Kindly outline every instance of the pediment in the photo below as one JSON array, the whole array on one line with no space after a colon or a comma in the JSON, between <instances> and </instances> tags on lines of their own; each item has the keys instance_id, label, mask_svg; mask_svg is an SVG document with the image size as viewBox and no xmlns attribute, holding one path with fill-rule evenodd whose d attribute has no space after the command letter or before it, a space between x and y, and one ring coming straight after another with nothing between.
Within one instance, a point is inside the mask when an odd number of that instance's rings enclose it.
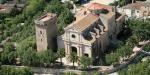
<instances>
[{"instance_id":1,"label":"pediment","mask_svg":"<svg viewBox=\"0 0 150 75\"><path fill-rule=\"evenodd\" d=\"M78 32L79 32L78 29L73 26L67 26L65 29L65 31Z\"/></svg>"}]
</instances>

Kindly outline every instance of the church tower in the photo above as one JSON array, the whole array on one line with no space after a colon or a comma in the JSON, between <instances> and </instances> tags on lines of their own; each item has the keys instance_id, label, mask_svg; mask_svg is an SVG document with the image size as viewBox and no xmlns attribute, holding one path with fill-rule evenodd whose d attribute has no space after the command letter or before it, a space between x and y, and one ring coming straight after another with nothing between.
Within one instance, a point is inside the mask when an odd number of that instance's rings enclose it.
<instances>
[{"instance_id":1,"label":"church tower","mask_svg":"<svg viewBox=\"0 0 150 75\"><path fill-rule=\"evenodd\" d=\"M57 19L57 15L52 13L48 13L42 16L36 20L35 21L36 26L35 24L36 30L36 37L37 51L40 52L45 50L50 49L56 50L56 45L57 45L56 41L57 33L57 28L56 23Z\"/></svg>"}]
</instances>

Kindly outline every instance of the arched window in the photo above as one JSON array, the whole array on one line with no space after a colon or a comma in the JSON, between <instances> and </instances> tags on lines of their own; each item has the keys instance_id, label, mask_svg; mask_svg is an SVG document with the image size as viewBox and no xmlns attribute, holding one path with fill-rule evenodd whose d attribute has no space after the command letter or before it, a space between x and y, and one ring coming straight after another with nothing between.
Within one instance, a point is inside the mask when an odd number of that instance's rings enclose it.
<instances>
[{"instance_id":1,"label":"arched window","mask_svg":"<svg viewBox=\"0 0 150 75\"><path fill-rule=\"evenodd\" d=\"M40 31L40 34L42 34L42 31Z\"/></svg>"}]
</instances>

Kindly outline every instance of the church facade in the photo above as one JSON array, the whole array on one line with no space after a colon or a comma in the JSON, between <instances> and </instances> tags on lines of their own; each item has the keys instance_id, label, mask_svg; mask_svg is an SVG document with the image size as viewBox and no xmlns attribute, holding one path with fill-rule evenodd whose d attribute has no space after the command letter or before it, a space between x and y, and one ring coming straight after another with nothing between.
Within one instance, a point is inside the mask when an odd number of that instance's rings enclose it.
<instances>
[{"instance_id":1,"label":"church facade","mask_svg":"<svg viewBox=\"0 0 150 75\"><path fill-rule=\"evenodd\" d=\"M125 20L125 15L113 12L114 11L108 11L108 13L104 13L98 14L98 15L92 12L88 12L88 14L86 9L86 14L83 14L81 18L75 21L69 25L65 28L64 27L65 33L60 36L59 35L57 39L58 43L58 48L64 48L66 53L66 58L73 52L74 52L80 57L84 56L91 57L93 60L98 61L106 50L111 41L115 40L117 36L122 29L124 20ZM70 63L68 59L67 64ZM83 13L85 13L84 11Z\"/></svg>"}]
</instances>

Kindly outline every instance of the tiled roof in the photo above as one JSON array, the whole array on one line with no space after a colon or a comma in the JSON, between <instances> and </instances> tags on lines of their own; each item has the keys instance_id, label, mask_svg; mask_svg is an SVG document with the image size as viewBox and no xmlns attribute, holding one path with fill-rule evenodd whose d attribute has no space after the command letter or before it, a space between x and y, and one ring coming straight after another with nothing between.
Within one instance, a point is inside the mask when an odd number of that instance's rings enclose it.
<instances>
[{"instance_id":1,"label":"tiled roof","mask_svg":"<svg viewBox=\"0 0 150 75\"><path fill-rule=\"evenodd\" d=\"M129 9L140 10L141 6L145 6L144 5L142 2L139 2L135 3L129 4L123 7L125 9Z\"/></svg>"},{"instance_id":2,"label":"tiled roof","mask_svg":"<svg viewBox=\"0 0 150 75\"><path fill-rule=\"evenodd\" d=\"M112 6L108 6L103 4L96 3L92 3L88 5L87 4L87 9L93 10L102 9L106 9L110 11L112 11L113 7L112 9Z\"/></svg>"},{"instance_id":3,"label":"tiled roof","mask_svg":"<svg viewBox=\"0 0 150 75\"><path fill-rule=\"evenodd\" d=\"M81 32L88 28L89 27L95 22L99 19L99 16L95 15L91 13L89 14L80 20L79 21L75 21L73 24L74 27Z\"/></svg>"},{"instance_id":4,"label":"tiled roof","mask_svg":"<svg viewBox=\"0 0 150 75\"><path fill-rule=\"evenodd\" d=\"M124 9L128 9L141 10L139 9L143 6L150 7L150 2L146 1L142 2L143 1L138 1L135 3L129 4L123 7Z\"/></svg>"}]
</instances>

